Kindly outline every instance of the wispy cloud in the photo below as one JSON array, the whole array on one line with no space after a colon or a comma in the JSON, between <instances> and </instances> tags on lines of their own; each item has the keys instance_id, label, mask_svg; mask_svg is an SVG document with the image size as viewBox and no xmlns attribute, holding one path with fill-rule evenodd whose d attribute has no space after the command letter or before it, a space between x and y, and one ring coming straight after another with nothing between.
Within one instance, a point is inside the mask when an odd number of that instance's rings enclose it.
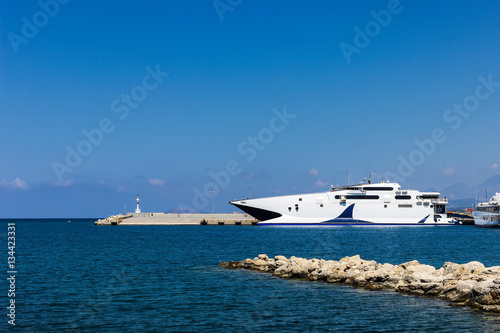
<instances>
[{"instance_id":1,"label":"wispy cloud","mask_svg":"<svg viewBox=\"0 0 500 333\"><path fill-rule=\"evenodd\" d=\"M315 188L319 188L324 187L328 185L328 182L326 181L321 180L323 179L318 179L315 183L315 185L314 183Z\"/></svg>"},{"instance_id":2,"label":"wispy cloud","mask_svg":"<svg viewBox=\"0 0 500 333\"><path fill-rule=\"evenodd\" d=\"M495 170L498 169L498 165L499 164L495 163L491 166L491 169Z\"/></svg>"},{"instance_id":3,"label":"wispy cloud","mask_svg":"<svg viewBox=\"0 0 500 333\"><path fill-rule=\"evenodd\" d=\"M455 171L452 167L447 167L443 169L443 172L444 176L449 177L454 176L452 175L456 172Z\"/></svg>"},{"instance_id":4,"label":"wispy cloud","mask_svg":"<svg viewBox=\"0 0 500 333\"><path fill-rule=\"evenodd\" d=\"M151 186L164 186L166 182L164 180L156 178L150 178L149 177L148 182Z\"/></svg>"},{"instance_id":5,"label":"wispy cloud","mask_svg":"<svg viewBox=\"0 0 500 333\"><path fill-rule=\"evenodd\" d=\"M51 184L57 187L68 187L74 184L74 181L70 180L66 180L61 182L60 181L56 181Z\"/></svg>"},{"instance_id":6,"label":"wispy cloud","mask_svg":"<svg viewBox=\"0 0 500 333\"><path fill-rule=\"evenodd\" d=\"M243 174L243 178L246 180L253 180L256 176L257 175L256 172L253 171Z\"/></svg>"},{"instance_id":7,"label":"wispy cloud","mask_svg":"<svg viewBox=\"0 0 500 333\"><path fill-rule=\"evenodd\" d=\"M1 186L6 187L13 189L25 190L29 188L29 183L19 178L16 178L12 181L8 181L5 179L3 179L0 183Z\"/></svg>"},{"instance_id":8,"label":"wispy cloud","mask_svg":"<svg viewBox=\"0 0 500 333\"><path fill-rule=\"evenodd\" d=\"M312 176L318 176L319 172L317 169L313 168L309 171L309 175Z\"/></svg>"}]
</instances>

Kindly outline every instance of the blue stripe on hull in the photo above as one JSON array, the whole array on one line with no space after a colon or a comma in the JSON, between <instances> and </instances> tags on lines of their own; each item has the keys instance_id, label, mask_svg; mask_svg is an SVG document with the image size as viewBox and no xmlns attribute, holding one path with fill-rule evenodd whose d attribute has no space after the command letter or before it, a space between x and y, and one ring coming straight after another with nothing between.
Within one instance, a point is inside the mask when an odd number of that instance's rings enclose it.
<instances>
[{"instance_id":1,"label":"blue stripe on hull","mask_svg":"<svg viewBox=\"0 0 500 333\"><path fill-rule=\"evenodd\" d=\"M351 223L346 222L340 223L332 222L310 223L265 223L259 222L258 225L263 226L352 226L356 225L363 226L437 226L452 225L456 225L456 223L385 223L363 222L349 222Z\"/></svg>"},{"instance_id":2,"label":"blue stripe on hull","mask_svg":"<svg viewBox=\"0 0 500 333\"><path fill-rule=\"evenodd\" d=\"M374 224L374 222L364 221L366 220L361 220L350 218L338 218L336 219L319 223L322 224Z\"/></svg>"},{"instance_id":3,"label":"blue stripe on hull","mask_svg":"<svg viewBox=\"0 0 500 333\"><path fill-rule=\"evenodd\" d=\"M355 204L352 204L346 208L337 218L338 219L353 219L353 209Z\"/></svg>"}]
</instances>

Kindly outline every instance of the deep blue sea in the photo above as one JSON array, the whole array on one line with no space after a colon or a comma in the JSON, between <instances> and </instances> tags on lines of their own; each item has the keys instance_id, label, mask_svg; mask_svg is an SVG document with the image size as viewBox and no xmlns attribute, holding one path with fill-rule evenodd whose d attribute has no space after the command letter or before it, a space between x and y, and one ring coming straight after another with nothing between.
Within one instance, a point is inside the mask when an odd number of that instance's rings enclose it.
<instances>
[{"instance_id":1,"label":"deep blue sea","mask_svg":"<svg viewBox=\"0 0 500 333\"><path fill-rule=\"evenodd\" d=\"M364 259L395 264L413 260L439 267L446 261L461 263L477 260L488 266L500 265L500 230L482 229L471 226L417 227L273 227L239 226L93 226L94 219L48 220L0 220L2 278L0 331L47 332L318 332L329 331L362 332L500 332L500 316L481 312L468 308L454 307L442 300L403 295L390 291L369 291L348 286L274 278L270 275L249 271L229 270L217 267L220 261L240 260L260 254L324 258L337 260L345 256L360 255ZM16 278L15 282L16 326L8 325L7 308L9 304L7 274L7 222L15 222L16 242Z\"/></svg>"}]
</instances>

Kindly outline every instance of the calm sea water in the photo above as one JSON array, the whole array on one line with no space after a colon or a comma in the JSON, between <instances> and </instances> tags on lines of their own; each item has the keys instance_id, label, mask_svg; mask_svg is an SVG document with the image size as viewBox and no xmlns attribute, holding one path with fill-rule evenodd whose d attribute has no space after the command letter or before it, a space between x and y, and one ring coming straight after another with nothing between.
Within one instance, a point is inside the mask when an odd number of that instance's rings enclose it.
<instances>
[{"instance_id":1,"label":"calm sea water","mask_svg":"<svg viewBox=\"0 0 500 333\"><path fill-rule=\"evenodd\" d=\"M16 222L16 328L7 323L8 287L6 279L2 279L0 331L14 330L34 332L241 332L304 332L336 331L351 332L392 332L396 331L419 332L500 332L500 316L484 313L467 308L453 307L441 300L402 295L388 291L368 291L347 286L279 279L259 273L218 268L219 261L240 260L260 254L338 259L358 254L364 259L397 264L415 259L440 268L446 260L461 263L477 260L488 266L500 265L500 230L489 230L466 226L426 227L262 227L238 226L93 226L93 220L22 220L0 220L0 237L3 250L3 275L7 277L7 222Z\"/></svg>"}]
</instances>

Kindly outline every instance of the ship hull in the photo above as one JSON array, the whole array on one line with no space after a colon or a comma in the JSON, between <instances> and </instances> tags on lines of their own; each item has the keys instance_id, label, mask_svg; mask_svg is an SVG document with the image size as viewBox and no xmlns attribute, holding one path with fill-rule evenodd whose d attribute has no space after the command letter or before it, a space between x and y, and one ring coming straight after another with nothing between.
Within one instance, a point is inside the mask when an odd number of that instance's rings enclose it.
<instances>
[{"instance_id":1,"label":"ship hull","mask_svg":"<svg viewBox=\"0 0 500 333\"><path fill-rule=\"evenodd\" d=\"M473 212L474 222L477 227L494 228L499 228L500 226L500 214L488 212L478 211Z\"/></svg>"}]
</instances>

